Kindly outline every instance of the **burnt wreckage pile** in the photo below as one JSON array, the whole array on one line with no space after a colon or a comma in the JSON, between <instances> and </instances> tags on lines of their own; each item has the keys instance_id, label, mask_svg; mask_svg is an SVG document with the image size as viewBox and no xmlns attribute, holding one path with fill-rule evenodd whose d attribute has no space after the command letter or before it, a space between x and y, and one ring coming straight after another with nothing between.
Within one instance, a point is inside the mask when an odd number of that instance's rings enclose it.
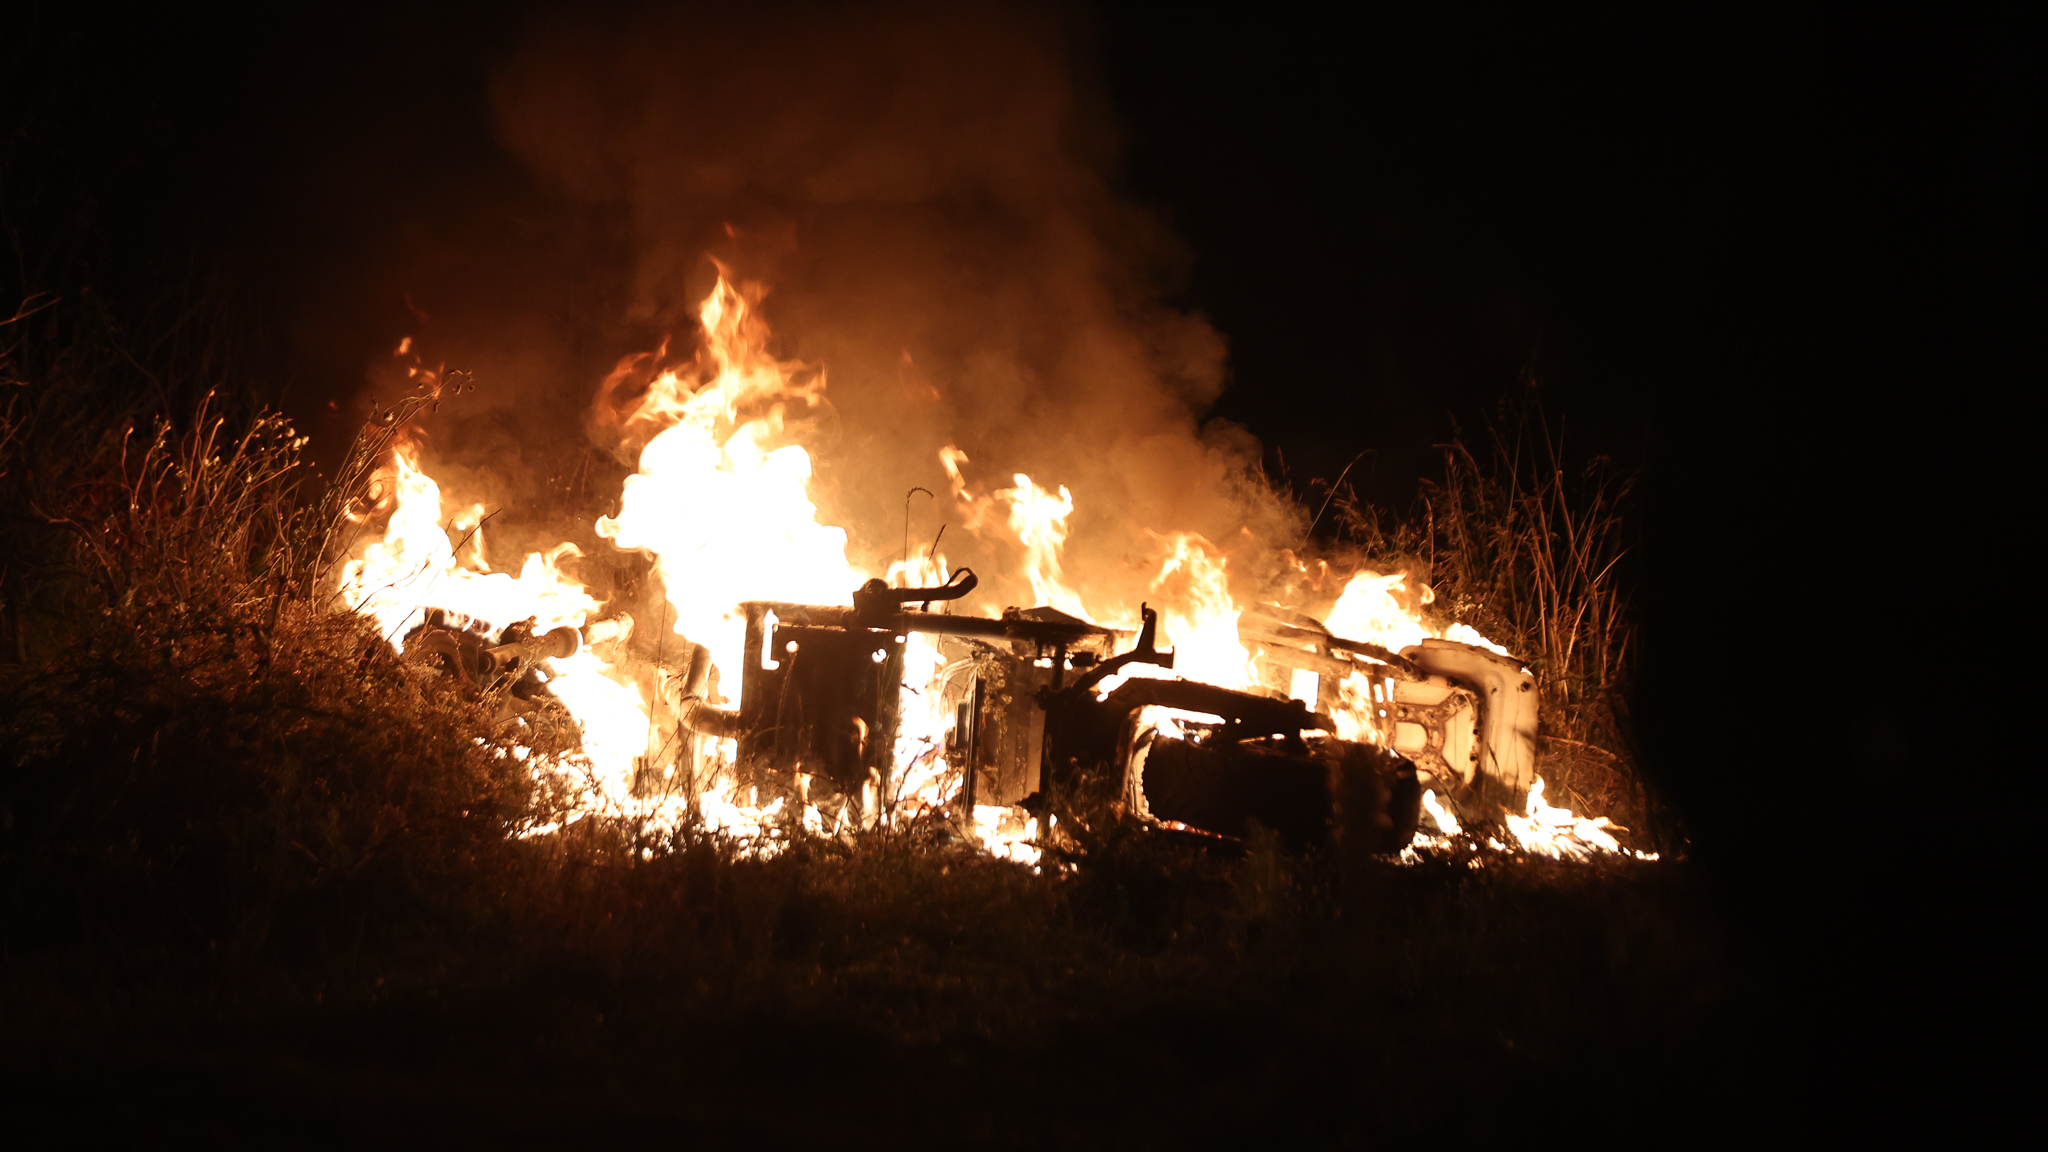
<instances>
[{"instance_id":1,"label":"burnt wreckage pile","mask_svg":"<svg viewBox=\"0 0 2048 1152\"><path fill-rule=\"evenodd\" d=\"M1171 669L1174 655L1156 648L1156 617L1148 607L1134 645L1118 654L1119 633L1048 608L1008 609L997 619L930 611L931 604L957 600L976 587L973 572L962 569L942 587L898 589L870 580L849 608L759 601L745 603L746 641L738 709L715 708L706 697L706 654L696 649L675 710L682 726L703 736L736 738L742 779L765 790L787 790L800 772L845 795L887 796L895 753L905 643L912 632L933 637L946 662L934 685L955 717L944 753L959 777L958 805L1021 805L1036 812L1059 811L1085 796L1105 796L1127 813L1157 826L1241 840L1256 820L1298 847L1345 837L1372 851L1398 851L1416 831L1423 787L1464 799L1510 800L1534 779L1535 680L1519 663L1481 648L1432 639L1400 653L1333 636L1312 618L1272 606L1244 613L1239 631L1266 681L1263 692L1238 691L1182 679L1131 677L1104 693L1097 687L1135 664ZM1338 740L1333 719L1344 681L1362 672L1370 686L1373 741ZM1316 709L1288 696L1299 671L1315 676Z\"/></svg>"},{"instance_id":2,"label":"burnt wreckage pile","mask_svg":"<svg viewBox=\"0 0 2048 1152\"><path fill-rule=\"evenodd\" d=\"M892 588L875 579L853 594L852 607L754 601L740 604L747 626L737 708L720 706L712 662L701 644L687 648L687 669L659 682L686 763L704 739L734 739L739 780L762 795L841 796L871 815L888 808L901 714L905 647L912 632L930 637L945 663L923 693L937 692L953 718L941 752L958 783L953 808L1011 804L1044 815L1104 806L1165 832L1230 845L1264 824L1293 848L1340 841L1374 852L1399 852L1416 834L1425 787L1468 813L1478 804L1520 804L1534 778L1535 678L1517 661L1471 645L1432 638L1399 652L1333 635L1315 618L1269 604L1242 613L1238 633L1263 681L1257 691L1240 691L1185 679L1130 675L1105 692L1099 686L1139 664L1170 671L1175 655L1156 648L1156 614L1147 606L1136 637L1047 608L1007 609L997 619L931 610L972 592L977 577L964 568L939 588ZM468 679L513 674L537 657L575 650L575 633L559 631L496 645L435 640ZM1363 719L1367 740L1339 739L1334 718L1342 708Z\"/></svg>"}]
</instances>

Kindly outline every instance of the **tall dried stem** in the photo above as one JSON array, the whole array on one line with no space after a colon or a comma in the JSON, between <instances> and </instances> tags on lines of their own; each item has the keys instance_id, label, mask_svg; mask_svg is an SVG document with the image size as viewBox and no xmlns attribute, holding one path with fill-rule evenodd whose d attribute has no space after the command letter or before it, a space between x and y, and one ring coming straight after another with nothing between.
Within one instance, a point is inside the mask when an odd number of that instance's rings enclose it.
<instances>
[{"instance_id":1,"label":"tall dried stem","mask_svg":"<svg viewBox=\"0 0 2048 1152\"><path fill-rule=\"evenodd\" d=\"M1602 456L1568 469L1563 435L1533 401L1505 408L1486 424L1478 452L1464 437L1443 447L1443 478L1424 484L1415 516L1388 531L1377 511L1344 492L1337 503L1345 532L1380 564L1425 572L1441 614L1473 626L1529 663L1542 684L1543 775L1578 806L1626 820L1642 817L1645 803L1625 721L1635 641L1625 580L1634 476Z\"/></svg>"}]
</instances>

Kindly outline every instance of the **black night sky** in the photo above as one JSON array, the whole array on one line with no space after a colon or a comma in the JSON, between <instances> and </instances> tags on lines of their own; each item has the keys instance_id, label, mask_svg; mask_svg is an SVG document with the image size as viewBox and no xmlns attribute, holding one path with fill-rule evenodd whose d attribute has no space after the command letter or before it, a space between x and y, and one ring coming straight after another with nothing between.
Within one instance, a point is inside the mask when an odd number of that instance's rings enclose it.
<instances>
[{"instance_id":1,"label":"black night sky","mask_svg":"<svg viewBox=\"0 0 2048 1152\"><path fill-rule=\"evenodd\" d=\"M1170 303L1205 314L1229 341L1229 384L1208 415L1242 423L1265 443L1267 470L1304 486L1345 469L1365 497L1404 508L1447 439L1533 380L1575 460L1601 455L1642 471L1641 541L1632 558L1644 639L1636 714L1652 780L1679 809L1721 897L1835 1034L1876 1062L1909 1060L1946 1007L1934 941L1971 917L1965 898L1942 894L1951 865L1899 847L1947 840L1956 745L1908 681L1960 674L1928 665L1972 619L2007 615L1977 590L2003 556L1966 513L2017 491L2020 365L2008 334L2037 324L2031 280L2037 202L2038 45L2011 20L1927 9L1814 14L1657 6L1594 15L1482 9L1412 14L1312 6L1134 4L1075 8L1069 21L1079 77L1105 102L1117 138L1119 191L1154 208L1183 245ZM546 196L496 138L485 80L520 38L523 8L355 5L129 12L31 3L0 21L0 189L18 282L92 293L118 316L181 276L237 303L236 364L320 437L345 435L366 364L410 329L437 284L495 272L463 264L481 242L544 246ZM381 257L395 236L425 253L403 284ZM1731 705L1722 688L1753 680L1757 710Z\"/></svg>"}]
</instances>

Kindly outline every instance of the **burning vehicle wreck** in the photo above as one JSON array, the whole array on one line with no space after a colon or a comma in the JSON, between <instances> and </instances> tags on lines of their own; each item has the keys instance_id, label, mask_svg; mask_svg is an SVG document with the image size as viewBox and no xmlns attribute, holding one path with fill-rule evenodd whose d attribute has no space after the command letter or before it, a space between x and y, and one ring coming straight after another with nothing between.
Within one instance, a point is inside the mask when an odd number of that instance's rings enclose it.
<instances>
[{"instance_id":1,"label":"burning vehicle wreck","mask_svg":"<svg viewBox=\"0 0 2048 1152\"><path fill-rule=\"evenodd\" d=\"M1527 788L1534 765L1534 679L1518 663L1473 645L1431 639L1404 654L1332 635L1312 618L1272 606L1242 617L1239 634L1268 682L1253 692L1167 676L1176 654L1159 648L1158 615L1147 605L1135 637L1049 608L1011 609L994 618L931 610L964 598L979 581L963 568L941 587L892 588L872 579L846 607L746 601L746 639L737 706L712 702L710 654L693 644L683 674L667 679L679 758L701 755L704 742L732 741L733 773L751 792L810 804L837 803L868 821L886 820L905 791L898 757L904 702L930 692L950 721L929 757L941 764L943 806L966 816L1004 807L1052 818L1090 796L1152 827L1232 846L1263 824L1294 849L1341 840L1369 852L1398 852L1416 835L1425 787L1444 795L1507 800ZM1366 678L1370 720L1348 738L1338 734L1350 677ZM914 638L938 653L940 672L924 687L905 682L905 651ZM1314 678L1309 699L1296 699L1277 685L1300 687L1302 671Z\"/></svg>"},{"instance_id":2,"label":"burning vehicle wreck","mask_svg":"<svg viewBox=\"0 0 2048 1152\"><path fill-rule=\"evenodd\" d=\"M994 854L1031 863L1070 830L1105 814L1228 849L1265 827L1286 844L1400 853L1426 826L1450 836L1467 820L1502 818L1527 847L1618 850L1605 825L1542 804L1536 758L1538 683L1528 667L1469 627L1430 616L1431 589L1405 571L1307 564L1246 530L1236 556L1197 531L1099 526L1077 556L1068 552L1073 493L1013 472L1011 486L990 485L953 443L934 453L950 484L942 502L972 567L942 553L943 523L922 556L908 549L908 496L900 558L886 563L818 509L797 413L822 406L820 372L773 356L749 297L722 280L702 308L703 347L685 369L640 374L642 392L602 390L599 409L633 462L610 514L595 518L598 557L567 541L528 555L518 571L492 569L483 542L484 504L446 508L414 445L399 443L382 475L381 538L367 539L341 573L344 601L469 685L494 694L502 722L552 728L525 763L575 794L573 820L597 814L660 829L695 821L712 832L769 843L792 828L828 834L935 815ZM1018 605L984 616L967 605L978 589Z\"/></svg>"}]
</instances>

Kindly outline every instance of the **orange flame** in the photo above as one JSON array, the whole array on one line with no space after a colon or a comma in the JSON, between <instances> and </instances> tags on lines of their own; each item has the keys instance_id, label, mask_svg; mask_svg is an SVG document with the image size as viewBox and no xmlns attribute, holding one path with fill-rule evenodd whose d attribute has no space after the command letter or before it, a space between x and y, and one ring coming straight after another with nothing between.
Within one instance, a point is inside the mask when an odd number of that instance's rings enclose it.
<instances>
[{"instance_id":1,"label":"orange flame","mask_svg":"<svg viewBox=\"0 0 2048 1152\"><path fill-rule=\"evenodd\" d=\"M801 416L824 404L825 372L771 355L756 288L737 288L721 277L701 307L702 345L692 365L656 374L618 425L639 449L637 471L624 482L616 515L599 518L594 530L618 548L648 552L661 579L673 632L708 649L716 666L737 681L744 641L743 599L843 605L868 575L847 560L847 532L819 519ZM517 575L490 570L481 504L446 514L439 489L409 445L396 452L384 478L390 512L383 535L343 568L341 591L348 606L374 618L396 644L430 606L501 626L531 618L540 629L588 625L604 607L563 565L581 554L568 542L526 557ZM733 741L702 739L695 763L681 764L693 787L651 797L634 794L634 776L648 765L650 720L660 716L642 677L607 662L588 644L574 656L552 661L551 689L583 728L583 752L573 765L532 763L534 772L580 772L582 814L612 813L668 827L692 814L704 827L772 848L771 830L785 821L822 835L845 832L859 819L849 804L821 811L803 787L793 800L761 798L735 783ZM1239 612L1224 551L1195 532L1169 532L1148 591L1177 667L1131 666L1131 675L1178 675L1232 688L1262 690L1252 657L1238 637ZM1092 620L1062 561L1078 499L1067 486L1047 487L1019 471L1009 487L978 494L963 474L968 454L949 444L937 452L968 532L1015 546L1018 576L1039 604ZM891 796L873 796L863 807L905 812L944 805L959 786L944 749L961 667L949 666L935 641L914 633L905 640ZM1331 632L1399 651L1433 635L1502 650L1463 625L1432 626L1421 613L1433 594L1403 573L1353 575L1326 618ZM1543 802L1540 782L1511 828L1528 850L1564 854L1620 850L1604 819L1587 821ZM989 852L1027 863L1038 862L1039 822L1022 810L978 805L967 823ZM1333 719L1343 739L1377 740L1388 687L1361 670L1339 685ZM937 548L896 560L886 577L898 586L942 585L951 568ZM1431 795L1424 801L1442 835L1459 835L1458 823ZM653 372L666 347L619 369ZM1133 605L1112 626L1136 627ZM630 632L626 622L602 626L610 636Z\"/></svg>"}]
</instances>

